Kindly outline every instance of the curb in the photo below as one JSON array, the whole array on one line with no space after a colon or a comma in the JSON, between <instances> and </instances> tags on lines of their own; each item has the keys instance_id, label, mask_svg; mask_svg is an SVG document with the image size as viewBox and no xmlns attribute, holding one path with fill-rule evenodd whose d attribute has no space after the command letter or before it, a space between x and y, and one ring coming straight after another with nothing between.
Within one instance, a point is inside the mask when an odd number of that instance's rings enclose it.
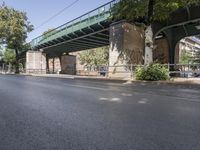
<instances>
[{"instance_id":1,"label":"curb","mask_svg":"<svg viewBox=\"0 0 200 150\"><path fill-rule=\"evenodd\" d=\"M107 78L97 78L83 77L80 76L76 77L75 75L74 79L79 80L83 80L96 81L108 82L108 81L112 82L123 83L128 81L129 80L121 79Z\"/></svg>"},{"instance_id":2,"label":"curb","mask_svg":"<svg viewBox=\"0 0 200 150\"><path fill-rule=\"evenodd\" d=\"M69 79L80 80L91 81L108 82L114 82L120 84L126 85L130 85L135 83L140 84L144 84L161 85L166 85L179 86L189 88L200 88L200 84L189 81L142 81L126 79L122 79L118 78L119 79L107 78L98 78L92 77L72 76L68 77L62 76L43 76L31 75L34 76L39 77L54 78Z\"/></svg>"},{"instance_id":3,"label":"curb","mask_svg":"<svg viewBox=\"0 0 200 150\"><path fill-rule=\"evenodd\" d=\"M30 74L19 74L19 76L26 76L37 77L50 78L54 78L67 79L74 79L74 77L72 76L62 76L48 75L44 75Z\"/></svg>"},{"instance_id":4,"label":"curb","mask_svg":"<svg viewBox=\"0 0 200 150\"><path fill-rule=\"evenodd\" d=\"M132 80L131 82L132 84L137 83L143 84L141 83L145 84L160 85L169 85L178 86L190 88L200 88L200 84L198 83L194 83L187 81L181 81L183 82L177 81L140 81Z\"/></svg>"},{"instance_id":5,"label":"curb","mask_svg":"<svg viewBox=\"0 0 200 150\"><path fill-rule=\"evenodd\" d=\"M101 78L78 76L72 76L74 75L68 76L55 76L51 75L47 76L43 75L27 74L18 74L18 76L27 76L38 77L51 78L64 79L81 80L91 81L108 82L114 82L120 84L126 85L137 84L144 84L161 85L169 85L185 87L190 88L200 88L200 82L198 83L193 83L195 82L191 80L177 81L142 81L126 79L122 79L118 78L119 79L107 78ZM13 75L12 73L11 75Z\"/></svg>"}]
</instances>

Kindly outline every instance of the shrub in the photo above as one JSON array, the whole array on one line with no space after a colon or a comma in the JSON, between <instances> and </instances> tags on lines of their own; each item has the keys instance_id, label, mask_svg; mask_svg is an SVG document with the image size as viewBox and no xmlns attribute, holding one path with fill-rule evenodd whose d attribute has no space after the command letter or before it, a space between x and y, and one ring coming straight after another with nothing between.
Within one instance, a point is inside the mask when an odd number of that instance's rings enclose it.
<instances>
[{"instance_id":1,"label":"shrub","mask_svg":"<svg viewBox=\"0 0 200 150\"><path fill-rule=\"evenodd\" d=\"M136 80L144 80L153 81L164 80L168 80L169 78L169 73L168 69L160 64L152 64L145 66L141 67L137 67L136 70L136 75L135 73Z\"/></svg>"}]
</instances>

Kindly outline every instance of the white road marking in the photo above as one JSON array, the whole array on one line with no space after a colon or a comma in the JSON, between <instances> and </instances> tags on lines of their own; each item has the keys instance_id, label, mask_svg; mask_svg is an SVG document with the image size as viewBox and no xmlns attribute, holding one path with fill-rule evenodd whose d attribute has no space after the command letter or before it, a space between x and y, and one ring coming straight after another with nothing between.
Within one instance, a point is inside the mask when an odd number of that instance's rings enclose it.
<instances>
[{"instance_id":1,"label":"white road marking","mask_svg":"<svg viewBox=\"0 0 200 150\"><path fill-rule=\"evenodd\" d=\"M137 102L140 104L146 104L149 100L147 98L143 98L139 101Z\"/></svg>"},{"instance_id":2,"label":"white road marking","mask_svg":"<svg viewBox=\"0 0 200 150\"><path fill-rule=\"evenodd\" d=\"M131 97L133 96L133 94L127 93L121 93L122 96Z\"/></svg>"},{"instance_id":3,"label":"white road marking","mask_svg":"<svg viewBox=\"0 0 200 150\"><path fill-rule=\"evenodd\" d=\"M118 98L112 98L111 101L120 101L122 99Z\"/></svg>"},{"instance_id":4,"label":"white road marking","mask_svg":"<svg viewBox=\"0 0 200 150\"><path fill-rule=\"evenodd\" d=\"M117 102L121 102L121 99L119 98L108 98L102 97L100 98L99 99L99 100L104 101Z\"/></svg>"}]
</instances>

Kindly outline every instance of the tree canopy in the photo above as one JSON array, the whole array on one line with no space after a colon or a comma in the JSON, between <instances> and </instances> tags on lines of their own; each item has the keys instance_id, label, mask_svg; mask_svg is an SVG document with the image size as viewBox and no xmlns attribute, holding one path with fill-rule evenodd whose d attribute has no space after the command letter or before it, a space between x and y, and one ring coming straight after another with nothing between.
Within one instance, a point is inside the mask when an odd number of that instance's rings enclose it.
<instances>
[{"instance_id":1,"label":"tree canopy","mask_svg":"<svg viewBox=\"0 0 200 150\"><path fill-rule=\"evenodd\" d=\"M147 24L151 23L153 21L159 21L166 20L169 16L171 13L180 8L183 8L187 6L196 4L200 3L200 1L198 0L122 0L117 4L115 5L112 12L113 12L113 15L114 19L125 19L129 21L142 23Z\"/></svg>"},{"instance_id":2,"label":"tree canopy","mask_svg":"<svg viewBox=\"0 0 200 150\"><path fill-rule=\"evenodd\" d=\"M180 56L180 64L188 64L189 61L191 57L188 52L184 49L183 49Z\"/></svg>"},{"instance_id":3,"label":"tree canopy","mask_svg":"<svg viewBox=\"0 0 200 150\"><path fill-rule=\"evenodd\" d=\"M28 19L25 12L22 12L9 7L4 5L1 5L0 8L0 38L2 38L4 39L6 43L8 48L19 48L19 49L24 46L22 45L24 44L27 37L27 33L33 30L33 27L28 20Z\"/></svg>"},{"instance_id":4,"label":"tree canopy","mask_svg":"<svg viewBox=\"0 0 200 150\"><path fill-rule=\"evenodd\" d=\"M11 49L6 49L4 53L3 54L3 60L8 63L12 63L11 64L15 63L16 59L16 55L14 51Z\"/></svg>"},{"instance_id":5,"label":"tree canopy","mask_svg":"<svg viewBox=\"0 0 200 150\"><path fill-rule=\"evenodd\" d=\"M48 31L43 32L42 37L43 35L43 39L45 39L52 34L54 33L51 33L55 30L56 31L55 29L51 28L47 30Z\"/></svg>"},{"instance_id":6,"label":"tree canopy","mask_svg":"<svg viewBox=\"0 0 200 150\"><path fill-rule=\"evenodd\" d=\"M80 53L80 61L82 65L98 66L103 65L108 65L109 51L108 47L105 47L101 48L96 48L98 49L84 51Z\"/></svg>"},{"instance_id":7,"label":"tree canopy","mask_svg":"<svg viewBox=\"0 0 200 150\"><path fill-rule=\"evenodd\" d=\"M5 43L7 47L7 48L15 50L16 56L16 64L19 64L18 63L18 55L20 51L24 49L24 45L26 41L27 35L27 33L32 31L33 30L33 26L28 20L26 13L9 7L4 4L3 3L0 7L0 36L1 42ZM16 68L17 73L18 72L18 68ZM19 65L15 65L17 66Z\"/></svg>"}]
</instances>

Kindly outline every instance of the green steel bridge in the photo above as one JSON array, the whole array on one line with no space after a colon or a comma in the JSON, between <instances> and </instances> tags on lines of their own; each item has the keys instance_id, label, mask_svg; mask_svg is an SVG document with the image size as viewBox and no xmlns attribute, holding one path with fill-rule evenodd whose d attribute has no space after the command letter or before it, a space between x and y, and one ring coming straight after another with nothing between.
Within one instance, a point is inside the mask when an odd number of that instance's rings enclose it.
<instances>
[{"instance_id":1,"label":"green steel bridge","mask_svg":"<svg viewBox=\"0 0 200 150\"><path fill-rule=\"evenodd\" d=\"M110 18L111 16L111 9L117 2L117 0L114 0L110 2L75 19L51 31L36 38L31 41L31 48L34 50L42 49L50 55L56 55L61 54L65 52L70 52L88 49L104 46L109 45L109 27L111 23L112 22Z\"/></svg>"},{"instance_id":2,"label":"green steel bridge","mask_svg":"<svg viewBox=\"0 0 200 150\"><path fill-rule=\"evenodd\" d=\"M60 26L53 30L36 38L31 41L31 46L32 50L37 50L41 49L51 57L61 55L65 53L83 50L105 46L109 45L109 28L112 23L114 23L111 18L111 13L112 7L121 0L112 0L112 1L93 10L65 24ZM171 15L170 19L164 22L157 22L153 23L153 31L155 39L158 37L164 37L168 39L170 49L169 50L171 63L173 63L175 52L175 46L178 41L186 36L190 36L200 34L200 6L190 6L192 7L187 7L176 11Z\"/></svg>"}]
</instances>

